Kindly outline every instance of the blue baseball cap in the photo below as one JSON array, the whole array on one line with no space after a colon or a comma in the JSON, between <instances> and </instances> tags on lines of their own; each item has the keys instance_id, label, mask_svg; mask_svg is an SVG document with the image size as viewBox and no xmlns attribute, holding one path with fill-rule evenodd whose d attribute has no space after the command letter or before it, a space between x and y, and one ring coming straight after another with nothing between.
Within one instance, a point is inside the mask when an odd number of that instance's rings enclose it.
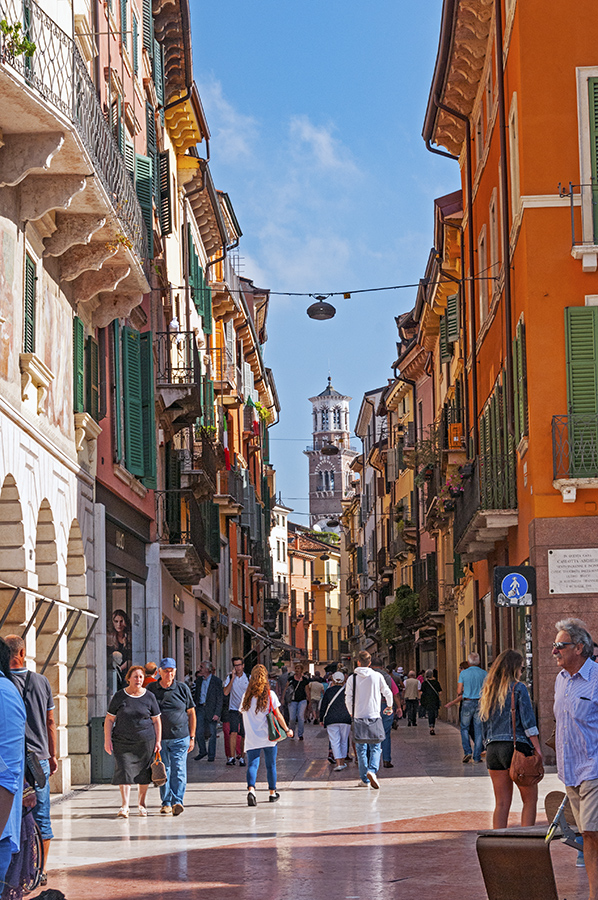
<instances>
[{"instance_id":1,"label":"blue baseball cap","mask_svg":"<svg viewBox=\"0 0 598 900\"><path fill-rule=\"evenodd\" d=\"M174 658L167 657L162 659L159 666L161 669L172 668L176 669L177 666L176 661Z\"/></svg>"}]
</instances>

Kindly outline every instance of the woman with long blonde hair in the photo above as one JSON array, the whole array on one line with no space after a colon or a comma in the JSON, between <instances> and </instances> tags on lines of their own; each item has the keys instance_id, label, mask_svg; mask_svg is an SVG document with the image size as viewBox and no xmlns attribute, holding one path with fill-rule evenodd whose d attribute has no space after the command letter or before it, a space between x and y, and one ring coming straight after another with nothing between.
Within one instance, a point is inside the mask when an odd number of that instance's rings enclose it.
<instances>
[{"instance_id":1,"label":"woman with long blonde hair","mask_svg":"<svg viewBox=\"0 0 598 900\"><path fill-rule=\"evenodd\" d=\"M542 757L535 717L527 687L520 681L524 657L518 652L509 648L498 655L490 669L480 697L479 712L483 727L486 744L486 763L492 782L495 798L495 807L493 818L493 829L506 828L512 800L513 784L509 772L514 746L511 706L513 692L515 696L516 730L517 750L529 756L534 750ZM521 820L521 826L531 826L535 824L538 793L537 785L529 786L518 786L523 805Z\"/></svg>"},{"instance_id":2,"label":"woman with long blonde hair","mask_svg":"<svg viewBox=\"0 0 598 900\"><path fill-rule=\"evenodd\" d=\"M247 759L247 801L249 806L256 806L257 802L255 788L260 761L261 750L263 749L266 763L268 784L270 793L268 802L276 802L280 796L276 789L276 769L277 743L269 740L267 716L270 711L274 714L287 736L292 737L294 732L289 729L280 711L280 702L275 692L270 689L268 670L263 665L259 664L252 668L250 679L241 704L245 734L245 748Z\"/></svg>"}]
</instances>

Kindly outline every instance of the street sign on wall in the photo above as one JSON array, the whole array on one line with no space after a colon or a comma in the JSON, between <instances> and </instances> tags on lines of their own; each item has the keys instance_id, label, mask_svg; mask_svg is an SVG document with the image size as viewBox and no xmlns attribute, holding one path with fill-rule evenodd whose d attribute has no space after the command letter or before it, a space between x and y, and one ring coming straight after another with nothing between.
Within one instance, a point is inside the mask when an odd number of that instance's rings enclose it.
<instances>
[{"instance_id":1,"label":"street sign on wall","mask_svg":"<svg viewBox=\"0 0 598 900\"><path fill-rule=\"evenodd\" d=\"M494 602L496 606L507 607L530 607L536 603L536 575L535 568L528 566L496 566L494 570Z\"/></svg>"}]
</instances>

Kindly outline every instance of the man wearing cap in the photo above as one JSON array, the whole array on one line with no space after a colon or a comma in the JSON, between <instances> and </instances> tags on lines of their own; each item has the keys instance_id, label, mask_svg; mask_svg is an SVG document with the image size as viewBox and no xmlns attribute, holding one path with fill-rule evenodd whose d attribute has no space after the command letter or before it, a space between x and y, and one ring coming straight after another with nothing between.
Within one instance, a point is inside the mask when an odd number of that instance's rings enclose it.
<instances>
[{"instance_id":1,"label":"man wearing cap","mask_svg":"<svg viewBox=\"0 0 598 900\"><path fill-rule=\"evenodd\" d=\"M162 759L166 768L167 780L160 788L162 814L178 816L185 810L183 804L187 781L187 755L193 750L196 724L195 704L189 687L185 684L175 680L176 670L176 661L172 658L163 658L160 663L158 681L148 683L146 689L155 695L161 712L163 734L161 751Z\"/></svg>"},{"instance_id":2,"label":"man wearing cap","mask_svg":"<svg viewBox=\"0 0 598 900\"><path fill-rule=\"evenodd\" d=\"M332 682L323 695L320 707L320 719L322 726L326 728L332 751L336 764L334 771L340 771L346 768L346 759L348 755L348 750L351 726L351 716L344 701L345 695L345 676L343 672L337 670L332 676Z\"/></svg>"}]
</instances>

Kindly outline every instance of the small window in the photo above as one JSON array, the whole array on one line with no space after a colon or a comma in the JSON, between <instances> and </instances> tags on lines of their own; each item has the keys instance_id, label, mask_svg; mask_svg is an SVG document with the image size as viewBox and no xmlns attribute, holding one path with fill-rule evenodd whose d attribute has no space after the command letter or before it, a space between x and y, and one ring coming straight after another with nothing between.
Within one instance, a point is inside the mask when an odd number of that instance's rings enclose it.
<instances>
[{"instance_id":1,"label":"small window","mask_svg":"<svg viewBox=\"0 0 598 900\"><path fill-rule=\"evenodd\" d=\"M485 322L488 314L488 283L487 279L488 275L487 250L486 239L486 225L481 230L478 240L478 286L480 326Z\"/></svg>"},{"instance_id":2,"label":"small window","mask_svg":"<svg viewBox=\"0 0 598 900\"><path fill-rule=\"evenodd\" d=\"M484 142L484 137L482 113L480 109L475 120L475 147L476 165L479 163L483 154Z\"/></svg>"},{"instance_id":3,"label":"small window","mask_svg":"<svg viewBox=\"0 0 598 900\"><path fill-rule=\"evenodd\" d=\"M519 211L520 205L520 183L519 160L518 120L517 103L517 94L514 92L509 113L508 131L509 137L509 154L511 189L511 204L512 220L516 217Z\"/></svg>"},{"instance_id":4,"label":"small window","mask_svg":"<svg viewBox=\"0 0 598 900\"><path fill-rule=\"evenodd\" d=\"M36 268L36 264L30 255L26 252L25 257L24 288L23 307L24 318L23 333L23 353L35 353L35 330L36 308L36 283L37 279Z\"/></svg>"},{"instance_id":5,"label":"small window","mask_svg":"<svg viewBox=\"0 0 598 900\"><path fill-rule=\"evenodd\" d=\"M494 189L489 207L490 257L490 263L488 275L497 278L500 270L499 247L498 221L497 212L497 191ZM491 282L490 293L494 293L496 282Z\"/></svg>"}]
</instances>

